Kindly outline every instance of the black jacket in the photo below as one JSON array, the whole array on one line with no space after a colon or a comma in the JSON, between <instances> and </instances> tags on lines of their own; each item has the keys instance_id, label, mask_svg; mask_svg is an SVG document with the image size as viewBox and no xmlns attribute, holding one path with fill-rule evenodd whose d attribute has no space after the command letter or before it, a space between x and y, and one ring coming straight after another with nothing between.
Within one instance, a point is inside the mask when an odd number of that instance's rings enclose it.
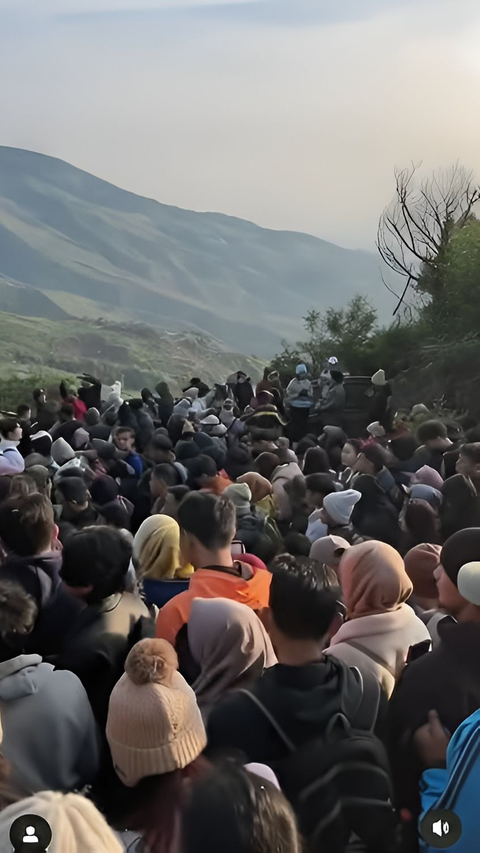
<instances>
[{"instance_id":1,"label":"black jacket","mask_svg":"<svg viewBox=\"0 0 480 853\"><path fill-rule=\"evenodd\" d=\"M154 637L155 623L142 600L137 596L130 593L119 593L108 598L98 605L89 605L82 610L74 621L59 657L55 662L57 668L70 670L80 678L87 692L95 715L100 725L104 727L106 722L110 693L123 673L125 660L128 653L135 643L142 639Z\"/></svg>"},{"instance_id":2,"label":"black jacket","mask_svg":"<svg viewBox=\"0 0 480 853\"><path fill-rule=\"evenodd\" d=\"M406 667L390 701L388 714L389 748L396 792L397 805L417 813L419 808L418 783L422 770L412 744L412 734L428 721L428 710L437 710L443 724L452 734L463 721L480 707L480 623L457 623L448 618L438 624L438 632L441 639L441 645Z\"/></svg>"}]
</instances>

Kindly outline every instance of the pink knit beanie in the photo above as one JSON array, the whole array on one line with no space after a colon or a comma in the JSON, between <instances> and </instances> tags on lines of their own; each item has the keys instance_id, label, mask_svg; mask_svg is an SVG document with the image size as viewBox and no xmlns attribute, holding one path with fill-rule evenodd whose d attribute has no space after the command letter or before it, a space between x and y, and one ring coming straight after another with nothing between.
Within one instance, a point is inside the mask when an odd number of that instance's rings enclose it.
<instances>
[{"instance_id":1,"label":"pink knit beanie","mask_svg":"<svg viewBox=\"0 0 480 853\"><path fill-rule=\"evenodd\" d=\"M114 688L110 698L106 732L115 769L122 782L129 787L134 787L144 777L164 774L186 767L202 753L207 741L203 720L193 691L178 671L178 659L173 647L166 641L158 639L145 639L136 644L129 653L125 665L125 673Z\"/></svg>"}]
</instances>

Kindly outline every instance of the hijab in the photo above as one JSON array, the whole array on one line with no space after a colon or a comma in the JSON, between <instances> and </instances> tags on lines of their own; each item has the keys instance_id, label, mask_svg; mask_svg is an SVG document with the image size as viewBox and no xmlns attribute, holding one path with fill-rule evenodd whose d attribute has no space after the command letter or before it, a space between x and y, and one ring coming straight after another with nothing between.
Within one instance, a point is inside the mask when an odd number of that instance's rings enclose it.
<instances>
[{"instance_id":1,"label":"hijab","mask_svg":"<svg viewBox=\"0 0 480 853\"><path fill-rule=\"evenodd\" d=\"M421 598L428 599L438 599L438 594L437 588L434 576L434 572L441 562L441 556L442 550L441 546L433 544L423 543L411 549L405 556L405 568L408 575L413 584L413 593Z\"/></svg>"},{"instance_id":2,"label":"hijab","mask_svg":"<svg viewBox=\"0 0 480 853\"><path fill-rule=\"evenodd\" d=\"M413 586L406 572L403 560L399 553L390 545L377 541L370 541L352 547L346 551L341 560L339 570L340 582L349 619L395 611L408 599L412 592Z\"/></svg>"},{"instance_id":3,"label":"hijab","mask_svg":"<svg viewBox=\"0 0 480 853\"><path fill-rule=\"evenodd\" d=\"M250 489L252 497L252 503L256 504L263 500L267 497L272 494L272 485L270 481L257 472L249 472L238 477L236 482L241 483L246 483Z\"/></svg>"},{"instance_id":4,"label":"hijab","mask_svg":"<svg viewBox=\"0 0 480 853\"><path fill-rule=\"evenodd\" d=\"M266 668L273 666L277 661L269 638L260 620L253 610L246 605L225 598L204 599L198 598L193 600L188 623L188 640L191 653L195 661L200 668L200 673L192 685L200 708L205 716L216 700L228 690L257 680Z\"/></svg>"},{"instance_id":5,"label":"hijab","mask_svg":"<svg viewBox=\"0 0 480 853\"><path fill-rule=\"evenodd\" d=\"M189 577L193 572L192 566L183 562L180 553L180 528L176 521L168 516L156 514L149 517L141 525L134 538L133 551L133 559L137 572L138 577L161 580Z\"/></svg>"},{"instance_id":6,"label":"hijab","mask_svg":"<svg viewBox=\"0 0 480 853\"><path fill-rule=\"evenodd\" d=\"M349 543L341 537L330 535L316 540L311 547L309 557L331 568L337 568L345 551L351 547Z\"/></svg>"}]
</instances>

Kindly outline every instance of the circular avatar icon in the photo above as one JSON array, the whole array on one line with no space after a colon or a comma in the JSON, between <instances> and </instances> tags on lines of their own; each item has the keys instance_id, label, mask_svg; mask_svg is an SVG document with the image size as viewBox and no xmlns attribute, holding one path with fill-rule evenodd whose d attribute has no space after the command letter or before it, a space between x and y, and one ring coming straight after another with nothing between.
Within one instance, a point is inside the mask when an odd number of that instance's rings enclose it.
<instances>
[{"instance_id":1,"label":"circular avatar icon","mask_svg":"<svg viewBox=\"0 0 480 853\"><path fill-rule=\"evenodd\" d=\"M427 844L437 849L446 849L452 846L458 842L462 833L462 827L460 819L454 812L443 809L436 809L428 811L420 823L420 834Z\"/></svg>"},{"instance_id":2,"label":"circular avatar icon","mask_svg":"<svg viewBox=\"0 0 480 853\"><path fill-rule=\"evenodd\" d=\"M52 838L52 832L49 824L43 817L33 814L27 814L21 816L14 821L10 828L10 840L13 846L14 853L46 853L51 842Z\"/></svg>"}]
</instances>

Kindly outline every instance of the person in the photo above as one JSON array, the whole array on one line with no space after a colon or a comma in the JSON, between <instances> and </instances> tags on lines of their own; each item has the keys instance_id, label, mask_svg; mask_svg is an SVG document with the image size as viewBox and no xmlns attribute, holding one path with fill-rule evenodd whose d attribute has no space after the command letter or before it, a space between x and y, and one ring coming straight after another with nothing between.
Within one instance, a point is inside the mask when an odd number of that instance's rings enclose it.
<instances>
[{"instance_id":1,"label":"person","mask_svg":"<svg viewBox=\"0 0 480 853\"><path fill-rule=\"evenodd\" d=\"M49 498L51 497L51 486L52 486L48 471L43 465L34 465L28 468L28 476L34 481L37 492Z\"/></svg>"},{"instance_id":2,"label":"person","mask_svg":"<svg viewBox=\"0 0 480 853\"><path fill-rule=\"evenodd\" d=\"M398 496L398 490L393 476L386 466L387 458L385 450L377 444L373 444L364 446L353 466L353 470L355 474L367 474L375 478L391 501L395 502Z\"/></svg>"},{"instance_id":3,"label":"person","mask_svg":"<svg viewBox=\"0 0 480 853\"><path fill-rule=\"evenodd\" d=\"M85 404L86 410L89 410L93 408L100 409L101 403L101 389L102 385L101 380L91 374L83 373L76 377L81 381L81 384L77 391L79 400Z\"/></svg>"},{"instance_id":4,"label":"person","mask_svg":"<svg viewBox=\"0 0 480 853\"><path fill-rule=\"evenodd\" d=\"M378 369L371 378L369 417L370 421L378 421L379 423L387 433L393 431L393 426L394 410L391 384L386 379L386 375L384 369Z\"/></svg>"},{"instance_id":5,"label":"person","mask_svg":"<svg viewBox=\"0 0 480 853\"><path fill-rule=\"evenodd\" d=\"M268 479L255 471L251 471L237 478L236 483L246 483L250 489L252 497L252 504L259 508L268 516L274 516L276 512L272 485Z\"/></svg>"},{"instance_id":6,"label":"person","mask_svg":"<svg viewBox=\"0 0 480 853\"><path fill-rule=\"evenodd\" d=\"M452 448L452 442L448 437L448 430L444 423L438 420L428 420L420 424L417 430L417 436L420 446L415 452L413 457L418 468L420 468L426 465L441 473L444 453Z\"/></svg>"},{"instance_id":7,"label":"person","mask_svg":"<svg viewBox=\"0 0 480 853\"><path fill-rule=\"evenodd\" d=\"M287 523L291 521L294 509L288 493L284 487L299 476L303 481L303 474L297 462L293 461L281 461L279 456L280 463L277 468L273 471L271 478L273 494L276 508L276 517L278 521Z\"/></svg>"},{"instance_id":8,"label":"person","mask_svg":"<svg viewBox=\"0 0 480 853\"><path fill-rule=\"evenodd\" d=\"M335 485L331 476L325 473L307 475L305 479L306 491L305 501L310 513L308 520L308 526L306 531L306 535L311 543L328 535L328 526L321 518L321 512L325 497L336 492Z\"/></svg>"},{"instance_id":9,"label":"person","mask_svg":"<svg viewBox=\"0 0 480 853\"><path fill-rule=\"evenodd\" d=\"M325 496L323 502L323 506L319 514L320 521L327 527L327 535L332 535L339 536L349 541L353 540L354 532L351 522L352 513L355 506L361 498L361 493L355 490L352 489L341 492L333 492Z\"/></svg>"},{"instance_id":10,"label":"person","mask_svg":"<svg viewBox=\"0 0 480 853\"><path fill-rule=\"evenodd\" d=\"M308 430L308 420L313 403L312 383L308 377L308 369L304 363L297 365L296 374L287 387L285 398L285 405L291 420L290 426L288 428L288 436L292 442L297 442L304 437Z\"/></svg>"},{"instance_id":11,"label":"person","mask_svg":"<svg viewBox=\"0 0 480 853\"><path fill-rule=\"evenodd\" d=\"M113 438L114 444L122 454L125 462L133 469L136 477L141 477L143 470L143 464L141 456L135 451L135 432L133 428L120 426L115 430Z\"/></svg>"},{"instance_id":12,"label":"person","mask_svg":"<svg viewBox=\"0 0 480 853\"><path fill-rule=\"evenodd\" d=\"M370 475L360 474L355 479L355 489L361 494L361 498L355 506L352 513L351 520L353 526L360 536L383 541L401 551L402 546L402 535L399 524L399 514L387 496L384 490L376 478Z\"/></svg>"},{"instance_id":13,"label":"person","mask_svg":"<svg viewBox=\"0 0 480 853\"><path fill-rule=\"evenodd\" d=\"M252 684L263 674L264 670L276 663L276 658L269 638L258 616L244 604L224 598L208 599L197 598L193 601L187 627L188 647L191 669L196 678L189 680L196 695L198 704L205 720L218 700L229 690L240 688Z\"/></svg>"},{"instance_id":14,"label":"person","mask_svg":"<svg viewBox=\"0 0 480 853\"><path fill-rule=\"evenodd\" d=\"M223 853L226 849L234 853L251 853L256 850L265 853L301 853L302 845L292 808L280 790L273 774L268 778L268 768L255 765L244 768L234 763L223 762L220 766L210 768L202 779L193 784L191 795L182 815L182 834L185 853Z\"/></svg>"},{"instance_id":15,"label":"person","mask_svg":"<svg viewBox=\"0 0 480 853\"><path fill-rule=\"evenodd\" d=\"M459 473L445 480L441 488L443 499L439 514L442 537L444 541L460 530L471 527L480 527L480 502L475 487L470 479Z\"/></svg>"},{"instance_id":16,"label":"person","mask_svg":"<svg viewBox=\"0 0 480 853\"><path fill-rule=\"evenodd\" d=\"M299 808L306 837L315 838L314 850L344 851L350 835L351 809L357 817L355 833L365 840L369 832L375 833L378 845L383 833L383 850L387 850L387 825L391 829L392 809L387 804L389 785L378 803L379 790L372 782L368 769L362 783L370 792L370 803L355 804L355 794L341 809L339 802L343 796L352 797L354 782L351 771L341 772L342 759L330 755L329 768L323 767L318 753L327 749L327 730L338 712L361 730L370 731L376 721L380 699L382 715L386 701L374 681L366 688L357 670L351 669L342 662L324 655L324 650L341 623L337 589L329 587L327 575L292 559L283 563L279 557L272 578L269 609L264 616L278 661L248 690L234 691L222 698L212 710L208 719L208 757L238 754L246 762L260 762L272 767L291 802L297 784L301 785L306 797L304 808ZM382 765L387 767L382 747L377 745ZM294 762L297 751L300 756L301 768ZM377 701L371 704L367 701L373 693ZM335 781L331 775L332 763L336 769ZM320 828L326 811L330 816ZM359 720L359 708L364 709ZM344 785L351 791L347 795Z\"/></svg>"},{"instance_id":17,"label":"person","mask_svg":"<svg viewBox=\"0 0 480 853\"><path fill-rule=\"evenodd\" d=\"M167 427L169 421L173 413L174 399L166 382L161 382L157 384L156 389L159 398L156 401L158 411L158 415L163 427Z\"/></svg>"},{"instance_id":18,"label":"person","mask_svg":"<svg viewBox=\"0 0 480 853\"><path fill-rule=\"evenodd\" d=\"M428 486L439 491L441 491L444 481L440 473L434 469L426 465L415 472L413 482L417 484Z\"/></svg>"},{"instance_id":19,"label":"person","mask_svg":"<svg viewBox=\"0 0 480 853\"><path fill-rule=\"evenodd\" d=\"M10 488L9 497L25 496L37 492L35 481L28 474L24 473L15 475L12 479Z\"/></svg>"},{"instance_id":20,"label":"person","mask_svg":"<svg viewBox=\"0 0 480 853\"><path fill-rule=\"evenodd\" d=\"M161 610L157 618L156 636L165 639L174 644L178 632L189 618L193 598L228 598L245 604L258 611L267 606L271 576L268 572L232 559L231 547L236 527L236 514L234 505L228 499L207 493L191 493L180 505L178 513L181 532L181 553L185 562L193 564L195 571L190 580L189 589L172 598Z\"/></svg>"},{"instance_id":21,"label":"person","mask_svg":"<svg viewBox=\"0 0 480 853\"><path fill-rule=\"evenodd\" d=\"M231 481L226 477L221 476L218 472L216 464L212 457L201 454L188 462L188 480L187 482L191 489L198 490L216 495L221 495L231 485Z\"/></svg>"},{"instance_id":22,"label":"person","mask_svg":"<svg viewBox=\"0 0 480 853\"><path fill-rule=\"evenodd\" d=\"M77 793L62 793L50 791L43 791L11 804L0 813L0 849L6 851L12 850L10 835L12 825L16 820L32 814L43 818L51 828L51 842L48 847L49 853L86 853L86 851L98 851L98 853L125 853L125 848L108 824L103 816L89 800ZM24 853L29 849L43 853L46 847L41 848L36 844L23 844L19 849Z\"/></svg>"},{"instance_id":23,"label":"person","mask_svg":"<svg viewBox=\"0 0 480 853\"><path fill-rule=\"evenodd\" d=\"M23 472L25 467L25 463L23 458L18 450L18 446L22 437L22 429L16 419L4 419L0 421L0 475L12 476Z\"/></svg>"},{"instance_id":24,"label":"person","mask_svg":"<svg viewBox=\"0 0 480 853\"><path fill-rule=\"evenodd\" d=\"M72 444L72 440L74 435L77 430L84 427L84 421L75 417L73 404L65 403L60 408L57 420L51 428L50 433L53 439L63 438L68 444Z\"/></svg>"},{"instance_id":25,"label":"person","mask_svg":"<svg viewBox=\"0 0 480 853\"><path fill-rule=\"evenodd\" d=\"M63 545L70 535L77 530L96 524L98 513L91 504L87 486L81 476L71 476L55 481L55 496L61 508L61 515L59 521L59 538Z\"/></svg>"},{"instance_id":26,"label":"person","mask_svg":"<svg viewBox=\"0 0 480 853\"><path fill-rule=\"evenodd\" d=\"M178 521L178 510L179 506L182 501L190 491L188 487L184 485L168 487L167 492L165 497L161 514L168 516Z\"/></svg>"},{"instance_id":27,"label":"person","mask_svg":"<svg viewBox=\"0 0 480 853\"><path fill-rule=\"evenodd\" d=\"M404 522L406 533L406 541L408 550L419 544L425 539L434 544L439 544L442 540L440 529L440 522L438 511L425 500L410 499L407 504L404 517Z\"/></svg>"},{"instance_id":28,"label":"person","mask_svg":"<svg viewBox=\"0 0 480 853\"><path fill-rule=\"evenodd\" d=\"M308 449L305 455L302 471L305 477L311 474L317 474L321 473L326 474L330 473L330 466L328 454L323 448L317 447L313 447Z\"/></svg>"},{"instance_id":29,"label":"person","mask_svg":"<svg viewBox=\"0 0 480 853\"><path fill-rule=\"evenodd\" d=\"M352 547L345 552L340 562L338 574L348 618L332 638L330 646L325 653L341 660L349 666L357 666L363 674L371 673L379 682L386 695L390 697L405 665L410 647L430 639L426 626L405 603L410 596L413 588L405 569L403 560L396 550L383 542L370 541Z\"/></svg>"},{"instance_id":30,"label":"person","mask_svg":"<svg viewBox=\"0 0 480 853\"><path fill-rule=\"evenodd\" d=\"M343 538L335 536L326 536L315 541L311 546L309 554L310 558L329 568L337 572L342 557L345 551L352 546Z\"/></svg>"},{"instance_id":31,"label":"person","mask_svg":"<svg viewBox=\"0 0 480 853\"><path fill-rule=\"evenodd\" d=\"M27 423L31 422L31 408L29 404L24 403L18 405L16 411L16 415L18 419Z\"/></svg>"},{"instance_id":32,"label":"person","mask_svg":"<svg viewBox=\"0 0 480 853\"><path fill-rule=\"evenodd\" d=\"M238 371L236 377L237 381L233 391L235 401L241 413L243 413L251 401L254 395L251 379L242 371Z\"/></svg>"},{"instance_id":33,"label":"person","mask_svg":"<svg viewBox=\"0 0 480 853\"><path fill-rule=\"evenodd\" d=\"M460 454L456 466L456 472L469 478L475 487L477 494L480 494L480 442L463 445L460 449Z\"/></svg>"},{"instance_id":34,"label":"person","mask_svg":"<svg viewBox=\"0 0 480 853\"><path fill-rule=\"evenodd\" d=\"M249 449L242 445L234 445L228 449L225 459L225 471L229 479L234 482L243 475L252 471L254 462L252 455Z\"/></svg>"},{"instance_id":35,"label":"person","mask_svg":"<svg viewBox=\"0 0 480 853\"><path fill-rule=\"evenodd\" d=\"M38 607L34 599L18 583L0 578L0 710L2 730L2 754L13 764L12 782L23 794L50 789L68 792L93 782L99 767L99 741L96 725L87 695L78 678L72 672L55 670L52 665L43 661L39 654L24 654L25 638L33 629L38 613Z\"/></svg>"},{"instance_id":36,"label":"person","mask_svg":"<svg viewBox=\"0 0 480 853\"><path fill-rule=\"evenodd\" d=\"M146 578L160 580L166 580L176 578L188 578L193 572L193 567L189 564L185 564L180 553L180 530L177 521L164 514L155 514L146 519L141 525L134 538L133 547L133 561L138 578Z\"/></svg>"},{"instance_id":37,"label":"person","mask_svg":"<svg viewBox=\"0 0 480 853\"><path fill-rule=\"evenodd\" d=\"M60 394L64 403L72 407L74 416L76 420L83 421L88 407L84 401L80 398L76 389L72 387L68 388L66 382L62 381L60 384Z\"/></svg>"},{"instance_id":38,"label":"person","mask_svg":"<svg viewBox=\"0 0 480 853\"><path fill-rule=\"evenodd\" d=\"M114 685L120 676L128 652L137 640L154 634L154 623L145 605L137 595L125 591L126 577L132 553L131 547L120 532L111 528L98 526L76 531L69 536L64 545L61 578L68 592L80 601L82 608L70 626L70 630L55 662L58 669L68 669L77 675L85 687L97 720L102 725L106 719L109 696Z\"/></svg>"},{"instance_id":39,"label":"person","mask_svg":"<svg viewBox=\"0 0 480 853\"><path fill-rule=\"evenodd\" d=\"M438 595L438 607L450 615L436 625L441 642L433 651L412 662L405 669L390 702L389 713L389 730L390 752L398 807L407 809L416 817L420 808L418 782L422 769L413 742L413 734L428 721L429 710L435 709L447 730L452 734L466 718L480 707L480 585L477 567L480 559L480 529L472 528L457 532L446 541L442 549L441 562L434 572Z\"/></svg>"},{"instance_id":40,"label":"person","mask_svg":"<svg viewBox=\"0 0 480 853\"><path fill-rule=\"evenodd\" d=\"M191 781L202 774L205 764L200 757L206 745L205 727L194 693L179 672L176 653L169 643L158 639L145 639L136 644L129 653L125 662L125 671L112 691L109 705L106 732L114 768L122 786L111 785L106 815L119 828L138 832L148 851L180 851L179 821Z\"/></svg>"},{"instance_id":41,"label":"person","mask_svg":"<svg viewBox=\"0 0 480 853\"><path fill-rule=\"evenodd\" d=\"M349 439L344 445L341 452L341 463L343 467L339 477L339 482L342 484L343 488L350 488L354 477L354 473L353 468L361 451L362 447L361 442L355 439Z\"/></svg>"},{"instance_id":42,"label":"person","mask_svg":"<svg viewBox=\"0 0 480 853\"><path fill-rule=\"evenodd\" d=\"M344 375L340 370L330 369L331 383L326 394L325 398L315 410L320 416L323 424L342 427L343 423L343 413L346 403L346 396L344 384Z\"/></svg>"},{"instance_id":43,"label":"person","mask_svg":"<svg viewBox=\"0 0 480 853\"><path fill-rule=\"evenodd\" d=\"M406 571L413 585L413 592L409 600L409 604L426 625L432 638L433 647L439 644L439 637L436 629L439 621L447 614L439 609L438 594L434 574L441 562L441 546L429 543L421 543L407 552L404 559Z\"/></svg>"}]
</instances>

